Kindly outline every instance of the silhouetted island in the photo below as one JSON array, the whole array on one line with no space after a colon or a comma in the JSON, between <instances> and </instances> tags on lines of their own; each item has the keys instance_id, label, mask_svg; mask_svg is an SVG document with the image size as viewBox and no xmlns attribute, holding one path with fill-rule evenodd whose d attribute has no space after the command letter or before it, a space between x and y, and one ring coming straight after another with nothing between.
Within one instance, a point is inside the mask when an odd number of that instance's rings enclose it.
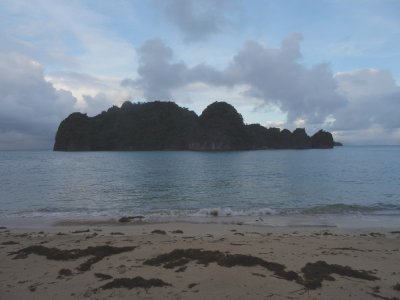
<instances>
[{"instance_id":1,"label":"silhouetted island","mask_svg":"<svg viewBox=\"0 0 400 300\"><path fill-rule=\"evenodd\" d=\"M94 117L89 117L85 114L79 113L73 113L60 123L56 136L54 147L54 151L127 150L244 150L267 149L288 149L333 148L334 142L331 133L321 130L309 137L306 133L304 128L298 128L292 132L286 129L272 128L266 128L258 124L245 125L242 117L231 104L223 102L215 102L211 104L198 116L193 111L180 107L174 102L157 102L135 103L127 101L120 107L114 106Z\"/></svg>"}]
</instances>

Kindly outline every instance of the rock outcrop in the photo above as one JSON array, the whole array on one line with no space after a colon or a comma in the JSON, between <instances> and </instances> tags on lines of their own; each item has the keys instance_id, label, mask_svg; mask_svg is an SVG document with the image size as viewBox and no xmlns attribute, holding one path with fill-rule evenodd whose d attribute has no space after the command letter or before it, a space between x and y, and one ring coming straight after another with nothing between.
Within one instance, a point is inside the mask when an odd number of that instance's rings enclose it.
<instances>
[{"instance_id":1,"label":"rock outcrop","mask_svg":"<svg viewBox=\"0 0 400 300\"><path fill-rule=\"evenodd\" d=\"M333 148L334 144L334 142L331 133L321 130L320 130L311 137L311 146L314 148Z\"/></svg>"},{"instance_id":2,"label":"rock outcrop","mask_svg":"<svg viewBox=\"0 0 400 300\"><path fill-rule=\"evenodd\" d=\"M115 106L94 117L89 117L85 114L79 113L73 113L60 123L56 136L54 147L54 151L133 150L244 150L267 149L298 149L321 148L333 148L334 142L331 133L321 130L311 137L307 135L304 128L299 128L291 132L287 129L271 128L266 128L258 124L245 125L242 117L231 104L223 102L215 102L209 105L200 116L185 108L180 107L173 102L161 102L133 103L126 101L120 108Z\"/></svg>"}]
</instances>

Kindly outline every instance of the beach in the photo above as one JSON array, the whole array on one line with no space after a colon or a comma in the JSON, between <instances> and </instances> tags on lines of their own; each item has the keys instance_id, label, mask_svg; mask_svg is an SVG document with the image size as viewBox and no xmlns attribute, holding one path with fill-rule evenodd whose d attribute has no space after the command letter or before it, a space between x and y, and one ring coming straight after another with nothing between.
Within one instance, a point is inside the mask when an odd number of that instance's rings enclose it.
<instances>
[{"instance_id":1,"label":"beach","mask_svg":"<svg viewBox=\"0 0 400 300\"><path fill-rule=\"evenodd\" d=\"M296 227L285 226L281 227L246 225L236 222L220 224L179 222L161 223L148 223L133 219L125 223L110 220L106 222L88 222L82 221L64 222L44 227L0 227L0 299L181 299L398 299L400 295L400 228L343 228L318 226Z\"/></svg>"}]
</instances>

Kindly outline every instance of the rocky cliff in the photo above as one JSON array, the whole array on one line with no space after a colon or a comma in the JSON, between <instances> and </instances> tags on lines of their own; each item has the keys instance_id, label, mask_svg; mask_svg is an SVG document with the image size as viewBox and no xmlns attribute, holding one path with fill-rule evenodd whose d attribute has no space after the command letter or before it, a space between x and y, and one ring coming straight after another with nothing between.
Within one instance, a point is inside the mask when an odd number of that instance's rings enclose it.
<instances>
[{"instance_id":1,"label":"rocky cliff","mask_svg":"<svg viewBox=\"0 0 400 300\"><path fill-rule=\"evenodd\" d=\"M298 149L321 148L333 148L334 142L331 134L321 130L312 136L308 136L304 129L299 128L291 132L287 129L281 130L277 128L266 128L258 124L245 125L242 117L233 106L224 102L215 102L210 105L198 117L193 111L183 108L172 102L162 102L137 103L125 102L120 108L115 106L94 117L89 117L85 114L73 113L60 123L56 136L54 147L55 151L123 150L233 150L270 149Z\"/></svg>"}]
</instances>

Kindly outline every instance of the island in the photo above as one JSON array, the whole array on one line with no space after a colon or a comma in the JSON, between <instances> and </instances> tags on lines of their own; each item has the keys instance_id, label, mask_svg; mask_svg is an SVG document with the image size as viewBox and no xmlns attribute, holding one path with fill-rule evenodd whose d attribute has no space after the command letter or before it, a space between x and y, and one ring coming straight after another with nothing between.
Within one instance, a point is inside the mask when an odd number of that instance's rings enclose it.
<instances>
[{"instance_id":1,"label":"island","mask_svg":"<svg viewBox=\"0 0 400 300\"><path fill-rule=\"evenodd\" d=\"M296 149L329 149L334 147L335 143L330 132L320 130L310 137L303 128L297 128L292 133L289 129L269 128L264 127L259 124L245 124L241 115L233 106L225 102L215 102L209 105L199 117L195 112L179 106L173 102L165 102L161 101L138 103L126 101L120 107L114 106L94 117L89 117L85 114L77 112L73 113L61 122L55 137L54 151L129 151L162 150L202 150L206 151L223 150Z\"/></svg>"}]
</instances>

